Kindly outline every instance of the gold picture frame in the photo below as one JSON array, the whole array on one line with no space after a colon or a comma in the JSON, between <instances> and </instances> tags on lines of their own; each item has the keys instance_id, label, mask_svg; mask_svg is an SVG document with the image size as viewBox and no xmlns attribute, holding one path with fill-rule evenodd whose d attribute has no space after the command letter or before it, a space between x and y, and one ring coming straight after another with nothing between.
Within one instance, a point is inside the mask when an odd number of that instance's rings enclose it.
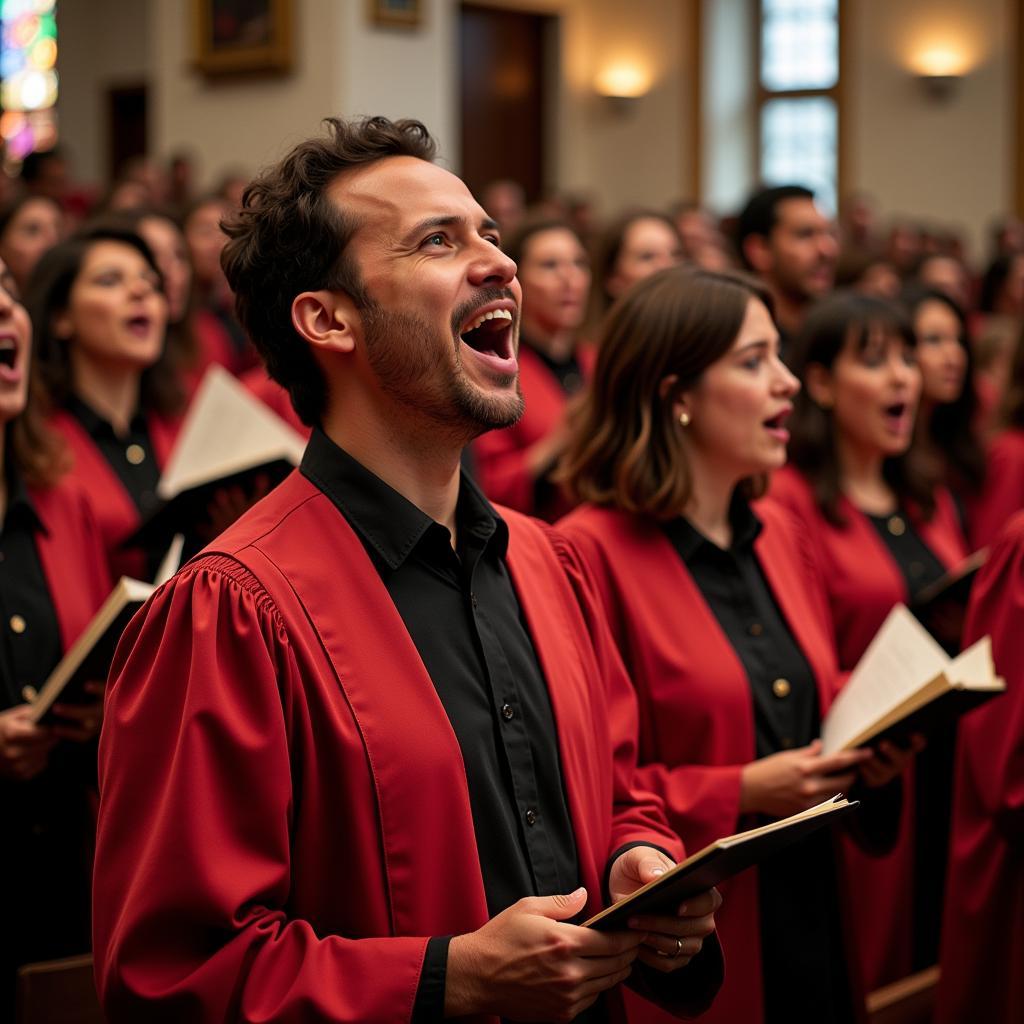
<instances>
[{"instance_id":1,"label":"gold picture frame","mask_svg":"<svg viewBox=\"0 0 1024 1024\"><path fill-rule=\"evenodd\" d=\"M369 17L375 24L388 27L418 28L422 21L423 0L368 0L369 6Z\"/></svg>"},{"instance_id":2,"label":"gold picture frame","mask_svg":"<svg viewBox=\"0 0 1024 1024\"><path fill-rule=\"evenodd\" d=\"M293 63L293 0L193 0L193 22L195 45L195 67L208 76L227 76L239 74L282 73L289 71Z\"/></svg>"}]
</instances>

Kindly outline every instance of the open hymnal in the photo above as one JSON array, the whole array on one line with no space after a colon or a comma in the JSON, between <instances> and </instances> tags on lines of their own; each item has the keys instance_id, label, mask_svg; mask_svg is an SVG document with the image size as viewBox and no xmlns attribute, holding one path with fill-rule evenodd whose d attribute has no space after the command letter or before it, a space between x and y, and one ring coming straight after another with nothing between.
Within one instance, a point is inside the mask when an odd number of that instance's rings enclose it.
<instances>
[{"instance_id":1,"label":"open hymnal","mask_svg":"<svg viewBox=\"0 0 1024 1024\"><path fill-rule=\"evenodd\" d=\"M87 682L105 682L119 640L132 615L158 587L172 576L179 567L184 538L177 534L163 559L152 584L122 576L109 596L37 692L24 694L31 706L28 718L36 724L51 714L52 705L59 700L65 703L86 703L98 699L84 689Z\"/></svg>"},{"instance_id":2,"label":"open hymnal","mask_svg":"<svg viewBox=\"0 0 1024 1024\"><path fill-rule=\"evenodd\" d=\"M931 720L954 717L1005 690L1005 682L995 674L989 637L984 637L955 658L950 658L902 603L893 608L829 710L822 724L823 753L828 754L857 747L885 737L899 741L914 732L926 732Z\"/></svg>"},{"instance_id":3,"label":"open hymnal","mask_svg":"<svg viewBox=\"0 0 1024 1024\"><path fill-rule=\"evenodd\" d=\"M838 794L826 801L784 819L717 840L674 866L663 875L637 890L629 896L587 920L583 926L607 931L627 928L628 919L635 916L656 914L675 915L680 903L763 861L824 826L832 824L860 805Z\"/></svg>"},{"instance_id":4,"label":"open hymnal","mask_svg":"<svg viewBox=\"0 0 1024 1024\"><path fill-rule=\"evenodd\" d=\"M130 539L130 543L159 543L180 531L187 533L187 554L192 554L201 546L195 539L197 528L208 521L210 504L218 488L236 488L251 496L257 476L264 476L266 485L273 486L300 463L307 441L280 417L249 392L232 374L216 364L208 368L192 401L178 438L156 488L162 504Z\"/></svg>"}]
</instances>

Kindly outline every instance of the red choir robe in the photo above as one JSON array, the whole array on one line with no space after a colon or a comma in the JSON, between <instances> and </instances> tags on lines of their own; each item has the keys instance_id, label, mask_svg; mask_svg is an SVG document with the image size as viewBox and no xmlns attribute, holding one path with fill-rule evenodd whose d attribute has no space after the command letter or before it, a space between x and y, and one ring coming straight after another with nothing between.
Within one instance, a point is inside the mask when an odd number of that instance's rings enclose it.
<instances>
[{"instance_id":1,"label":"red choir robe","mask_svg":"<svg viewBox=\"0 0 1024 1024\"><path fill-rule=\"evenodd\" d=\"M569 399L551 370L527 344L521 344L518 355L520 388L525 401L524 413L518 422L510 427L485 433L473 443L473 453L477 475L482 488L490 499L521 511L553 520L572 507L563 499L554 501L557 507L540 509L536 507L535 478L527 468L526 457L530 448L560 428L564 418ZM593 348L581 345L575 353L584 376L590 377L596 357Z\"/></svg>"},{"instance_id":2,"label":"red choir robe","mask_svg":"<svg viewBox=\"0 0 1024 1024\"><path fill-rule=\"evenodd\" d=\"M557 525L575 548L589 569L638 696L639 726L638 772L641 784L663 798L670 823L691 851L742 828L739 809L742 767L756 758L753 698L742 663L673 545L656 524L618 510L583 505ZM822 715L830 704L838 686L838 668L828 625L821 615L821 593L814 567L805 557L792 520L781 508L761 504L756 511L764 527L755 542L756 555L785 619L814 673ZM710 1024L757 1024L763 1019L757 871L747 871L721 886L723 902L715 920L729 963L726 981L711 1010L700 1018ZM631 1020L664 1020L659 1013L631 1006ZM851 985L856 993L859 981L851 970Z\"/></svg>"},{"instance_id":3,"label":"red choir robe","mask_svg":"<svg viewBox=\"0 0 1024 1024\"><path fill-rule=\"evenodd\" d=\"M144 553L138 549L123 549L120 544L141 526L141 517L132 498L88 433L72 415L62 410L54 413L49 422L67 443L72 459L70 474L86 494L99 527L112 577L117 580L122 574L145 580L147 571ZM164 468L181 425L181 418L166 418L151 414L146 418L150 439L159 467Z\"/></svg>"},{"instance_id":4,"label":"red choir robe","mask_svg":"<svg viewBox=\"0 0 1024 1024\"><path fill-rule=\"evenodd\" d=\"M828 610L832 622L840 669L851 671L895 604L909 601L908 589L899 568L868 518L843 497L839 506L847 522L842 528L827 522L816 504L810 483L790 465L772 475L769 501L777 501L794 514L801 525L805 543L814 556L827 590ZM870 991L909 974L912 960L914 827L913 800L904 798L900 835L892 852L873 858L848 842L845 851L854 927L864 983ZM951 569L967 555L953 500L945 489L936 494L936 509L931 521L912 520L915 529L942 564ZM912 792L909 778L905 780L905 794Z\"/></svg>"},{"instance_id":5,"label":"red choir robe","mask_svg":"<svg viewBox=\"0 0 1024 1024\"><path fill-rule=\"evenodd\" d=\"M328 498L296 471L153 597L125 633L115 661L100 752L101 801L95 884L95 961L101 997L111 1023L141 1020L320 1022L410 1020L429 936L471 932L487 920L487 909L461 752L438 696L397 610L358 538ZM636 703L583 571L556 551L541 525L510 512L507 564L549 686L588 912L600 907L602 873L611 854L628 842L654 843L682 855L657 798L634 788ZM692 965L690 1011L704 1009L721 979L721 952L714 941Z\"/></svg>"},{"instance_id":6,"label":"red choir robe","mask_svg":"<svg viewBox=\"0 0 1024 1024\"><path fill-rule=\"evenodd\" d=\"M1024 513L1018 513L995 544L973 587L964 636L965 645L991 633L996 670L1006 678L1007 692L964 718L959 728L949 867L945 900L936 1024L983 1021L987 1024L1017 1024L1024 1019L1024 645L1020 642L1024 621Z\"/></svg>"},{"instance_id":7,"label":"red choir robe","mask_svg":"<svg viewBox=\"0 0 1024 1024\"><path fill-rule=\"evenodd\" d=\"M979 549L990 544L1016 513L1024 509L1024 428L1007 429L995 437L988 448L986 480L981 493L972 503L969 517L972 548Z\"/></svg>"},{"instance_id":8,"label":"red choir robe","mask_svg":"<svg viewBox=\"0 0 1024 1024\"><path fill-rule=\"evenodd\" d=\"M0 869L15 889L5 896L6 930L0 941L0 993L6 994L10 980L6 973L15 964L88 952L89 879L95 820L95 750L89 745L63 743L51 753L48 767L42 774L26 782L3 780L0 785L4 806L4 837L0 847ZM73 644L108 595L111 587L105 553L88 501L74 481L64 478L51 486L29 488L29 497L42 527L34 533L35 547L57 621L61 648L65 651ZM45 878L45 883L24 889L30 878Z\"/></svg>"},{"instance_id":9,"label":"red choir robe","mask_svg":"<svg viewBox=\"0 0 1024 1024\"><path fill-rule=\"evenodd\" d=\"M240 379L248 390L305 438L309 436L311 428L302 423L295 411L287 390L269 376L265 367L261 364L241 374Z\"/></svg>"}]
</instances>

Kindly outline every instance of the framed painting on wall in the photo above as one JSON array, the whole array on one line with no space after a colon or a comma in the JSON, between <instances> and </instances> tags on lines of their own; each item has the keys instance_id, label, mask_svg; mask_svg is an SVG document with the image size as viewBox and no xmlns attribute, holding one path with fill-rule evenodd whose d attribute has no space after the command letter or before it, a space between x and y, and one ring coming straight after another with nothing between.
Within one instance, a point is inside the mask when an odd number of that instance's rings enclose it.
<instances>
[{"instance_id":1,"label":"framed painting on wall","mask_svg":"<svg viewBox=\"0 0 1024 1024\"><path fill-rule=\"evenodd\" d=\"M369 11L371 20L378 25L406 27L414 28L420 25L422 18L422 0L369 0Z\"/></svg>"},{"instance_id":2,"label":"framed painting on wall","mask_svg":"<svg viewBox=\"0 0 1024 1024\"><path fill-rule=\"evenodd\" d=\"M265 72L278 73L290 70L292 63L292 30L293 8L292 0L193 0L193 15L195 39L195 66L205 74L215 76Z\"/></svg>"}]
</instances>

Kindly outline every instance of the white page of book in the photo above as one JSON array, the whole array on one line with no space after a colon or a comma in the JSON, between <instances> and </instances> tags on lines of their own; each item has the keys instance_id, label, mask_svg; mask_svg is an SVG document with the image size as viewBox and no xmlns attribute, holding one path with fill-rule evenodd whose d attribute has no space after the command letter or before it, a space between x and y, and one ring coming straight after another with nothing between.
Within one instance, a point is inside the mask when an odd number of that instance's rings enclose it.
<instances>
[{"instance_id":1,"label":"white page of book","mask_svg":"<svg viewBox=\"0 0 1024 1024\"><path fill-rule=\"evenodd\" d=\"M1004 683L996 677L993 662L990 636L984 636L958 655L948 666L947 675L951 682L966 684L975 689L1004 689Z\"/></svg>"},{"instance_id":2,"label":"white page of book","mask_svg":"<svg viewBox=\"0 0 1024 1024\"><path fill-rule=\"evenodd\" d=\"M828 753L841 749L844 743L874 721L888 713L922 685L946 670L951 659L903 604L895 606L870 644L825 717L822 730L823 752Z\"/></svg>"},{"instance_id":3,"label":"white page of book","mask_svg":"<svg viewBox=\"0 0 1024 1024\"><path fill-rule=\"evenodd\" d=\"M232 375L220 366L213 365L206 372L193 400L178 438L158 485L157 493L165 501L188 489L268 462L284 459L298 466L307 442L293 428L251 393Z\"/></svg>"}]
</instances>

